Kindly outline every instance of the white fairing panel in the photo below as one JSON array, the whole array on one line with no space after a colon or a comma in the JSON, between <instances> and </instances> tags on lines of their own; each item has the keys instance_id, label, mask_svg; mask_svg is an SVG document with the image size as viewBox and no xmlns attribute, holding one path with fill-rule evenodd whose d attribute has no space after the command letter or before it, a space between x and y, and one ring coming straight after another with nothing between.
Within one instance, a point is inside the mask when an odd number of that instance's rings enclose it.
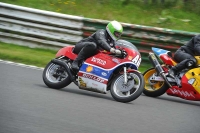
<instances>
[{"instance_id":1,"label":"white fairing panel","mask_svg":"<svg viewBox=\"0 0 200 133\"><path fill-rule=\"evenodd\" d=\"M84 73L82 73L82 74L78 76L78 84L81 89L85 89L97 92L103 93L107 93L107 79L104 79L95 75Z\"/></svg>"}]
</instances>

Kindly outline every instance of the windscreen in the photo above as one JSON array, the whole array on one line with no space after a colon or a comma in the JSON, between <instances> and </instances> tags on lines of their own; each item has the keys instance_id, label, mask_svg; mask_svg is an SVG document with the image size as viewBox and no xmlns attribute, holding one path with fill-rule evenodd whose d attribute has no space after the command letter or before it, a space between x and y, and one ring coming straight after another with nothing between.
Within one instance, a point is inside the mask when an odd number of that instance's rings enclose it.
<instances>
[{"instance_id":1,"label":"windscreen","mask_svg":"<svg viewBox=\"0 0 200 133\"><path fill-rule=\"evenodd\" d=\"M133 49L134 51L138 51L139 52L135 45L130 42L123 40L118 40L115 45L116 46L122 47L125 48Z\"/></svg>"}]
</instances>

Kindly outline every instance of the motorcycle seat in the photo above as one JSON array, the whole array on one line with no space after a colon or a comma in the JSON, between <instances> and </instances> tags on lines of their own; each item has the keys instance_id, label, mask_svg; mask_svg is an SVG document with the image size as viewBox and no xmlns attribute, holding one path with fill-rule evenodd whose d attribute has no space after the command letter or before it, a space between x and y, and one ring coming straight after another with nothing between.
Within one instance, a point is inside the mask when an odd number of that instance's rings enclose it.
<instances>
[{"instance_id":1,"label":"motorcycle seat","mask_svg":"<svg viewBox=\"0 0 200 133\"><path fill-rule=\"evenodd\" d=\"M74 46L72 49L72 53L77 54L74 50Z\"/></svg>"}]
</instances>

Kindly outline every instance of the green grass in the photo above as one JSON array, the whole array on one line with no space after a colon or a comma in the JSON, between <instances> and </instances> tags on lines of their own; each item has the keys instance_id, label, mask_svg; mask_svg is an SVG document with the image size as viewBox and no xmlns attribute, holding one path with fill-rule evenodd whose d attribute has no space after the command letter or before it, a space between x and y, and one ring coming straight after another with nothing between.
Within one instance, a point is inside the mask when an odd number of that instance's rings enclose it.
<instances>
[{"instance_id":1,"label":"green grass","mask_svg":"<svg viewBox=\"0 0 200 133\"><path fill-rule=\"evenodd\" d=\"M42 67L44 68L51 59L55 58L55 55L57 51L46 49L34 48L30 48L25 46L21 46L10 44L0 42L0 59L11 61L15 62L22 63L30 65L39 66L37 67ZM139 67L139 71L144 72L148 67L142 64L140 68Z\"/></svg>"},{"instance_id":2,"label":"green grass","mask_svg":"<svg viewBox=\"0 0 200 133\"><path fill-rule=\"evenodd\" d=\"M179 2L173 3L171 2L175 0L165 0L167 3L164 5L158 5L146 4L146 5L141 2L144 0L129 0L129 4L125 4L127 0L37 0L37 2L34 0L1 0L1 2L24 6L29 7L61 13L79 16L83 16L89 18L108 20L117 20L123 22L142 25L149 26L159 27L177 30L189 31L194 32L200 32L200 23L199 25L200 19L199 14L185 9L181 1L184 0L176 0ZM190 8L192 10L193 8L200 9L200 3L194 7Z\"/></svg>"},{"instance_id":3,"label":"green grass","mask_svg":"<svg viewBox=\"0 0 200 133\"><path fill-rule=\"evenodd\" d=\"M57 51L50 50L37 48L30 48L25 46L21 46L10 44L0 42L0 59L12 61L26 64L33 65L40 67L45 67L45 66L51 59L55 58L55 55Z\"/></svg>"}]
</instances>

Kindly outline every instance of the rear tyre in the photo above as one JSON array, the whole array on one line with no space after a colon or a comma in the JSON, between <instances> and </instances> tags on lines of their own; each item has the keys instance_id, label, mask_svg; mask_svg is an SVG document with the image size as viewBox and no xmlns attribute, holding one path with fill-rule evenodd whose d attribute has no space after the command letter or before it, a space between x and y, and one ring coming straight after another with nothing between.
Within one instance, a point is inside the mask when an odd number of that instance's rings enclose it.
<instances>
[{"instance_id":1,"label":"rear tyre","mask_svg":"<svg viewBox=\"0 0 200 133\"><path fill-rule=\"evenodd\" d=\"M111 94L113 98L117 101L125 103L130 102L134 100L140 96L142 94L144 86L144 82L143 75L137 72L133 72L128 74L128 80L127 84L124 84L124 76L123 74L119 74L114 78L112 83L111 86Z\"/></svg>"},{"instance_id":2,"label":"rear tyre","mask_svg":"<svg viewBox=\"0 0 200 133\"><path fill-rule=\"evenodd\" d=\"M155 68L151 68L147 70L146 70L143 74L145 82L144 90L143 93L147 96L153 97L157 97L163 95L169 87L168 86L166 82L162 81L154 81L150 80L154 73L155 75L156 73L156 72Z\"/></svg>"},{"instance_id":3,"label":"rear tyre","mask_svg":"<svg viewBox=\"0 0 200 133\"><path fill-rule=\"evenodd\" d=\"M49 62L45 68L43 72L43 80L46 85L50 88L56 89L60 89L65 87L71 83L71 81L69 75L68 76L67 72L64 67L61 66L53 63L51 62Z\"/></svg>"}]
</instances>

